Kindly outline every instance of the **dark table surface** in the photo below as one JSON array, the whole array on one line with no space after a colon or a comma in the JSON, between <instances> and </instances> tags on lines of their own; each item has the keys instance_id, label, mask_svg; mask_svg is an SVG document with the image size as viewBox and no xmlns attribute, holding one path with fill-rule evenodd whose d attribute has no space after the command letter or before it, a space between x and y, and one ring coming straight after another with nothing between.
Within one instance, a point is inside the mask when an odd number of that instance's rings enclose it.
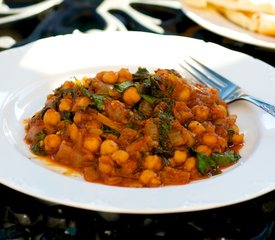
<instances>
[{"instance_id":1,"label":"dark table surface","mask_svg":"<svg viewBox=\"0 0 275 240\"><path fill-rule=\"evenodd\" d=\"M275 190L260 197L234 205L208 210L183 213L134 215L136 214L115 214L84 210L61 205L48 204L35 198L31 197L0 184L0 240L9 239L17 240L30 239L113 239L225 239L275 239ZM4 51L10 48L26 44L39 39L52 36L71 33L75 31L87 32L94 29L106 30L109 26L96 10L104 1L90 0L66 0L57 2L50 7L25 18L20 15L11 13L14 17L12 21L0 22L0 50ZM181 9L172 8L162 0L163 4L147 4L136 1L130 5L134 10L146 15L161 19L162 34L175 34L217 43L227 48L248 54L265 62L275 66L274 55L274 50L254 46L220 36L203 28L185 16ZM111 15L121 22L125 29L121 29L117 26L111 26L118 30L154 32L151 27L136 19L132 18L130 13L119 8L113 7L107 10ZM24 0L3 0L11 9L18 8L25 8L41 1ZM9 14L0 14L0 20L6 18Z\"/></svg>"}]
</instances>

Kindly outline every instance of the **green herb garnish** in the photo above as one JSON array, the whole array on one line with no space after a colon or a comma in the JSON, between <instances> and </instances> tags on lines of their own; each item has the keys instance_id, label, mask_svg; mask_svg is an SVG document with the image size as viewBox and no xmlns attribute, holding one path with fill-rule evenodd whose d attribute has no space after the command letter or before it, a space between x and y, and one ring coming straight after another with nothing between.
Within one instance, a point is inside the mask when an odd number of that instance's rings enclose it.
<instances>
[{"instance_id":1,"label":"green herb garnish","mask_svg":"<svg viewBox=\"0 0 275 240\"><path fill-rule=\"evenodd\" d=\"M206 154L200 153L196 153L197 162L197 166L199 171L202 175L205 175L209 173L213 175L217 173L219 168L220 167L224 166L229 165L236 162L240 159L241 156L239 154L235 153L232 151L227 151L223 153L213 153L209 156L204 155Z\"/></svg>"},{"instance_id":2,"label":"green herb garnish","mask_svg":"<svg viewBox=\"0 0 275 240\"><path fill-rule=\"evenodd\" d=\"M115 84L114 83L114 88L117 92L122 93L129 87L134 86L134 83L130 81L126 81L121 83Z\"/></svg>"},{"instance_id":3,"label":"green herb garnish","mask_svg":"<svg viewBox=\"0 0 275 240\"><path fill-rule=\"evenodd\" d=\"M76 80L76 85L84 96L85 96L92 100L96 108L100 111L102 111L104 108L104 101L106 100L106 96L103 95L93 94L87 89L85 88L79 80Z\"/></svg>"},{"instance_id":4,"label":"green herb garnish","mask_svg":"<svg viewBox=\"0 0 275 240\"><path fill-rule=\"evenodd\" d=\"M41 155L45 155L45 152L44 147L41 143L41 141L43 141L45 139L46 135L45 133L38 133L37 136L37 140L35 144L31 146L31 150L34 154Z\"/></svg>"}]
</instances>

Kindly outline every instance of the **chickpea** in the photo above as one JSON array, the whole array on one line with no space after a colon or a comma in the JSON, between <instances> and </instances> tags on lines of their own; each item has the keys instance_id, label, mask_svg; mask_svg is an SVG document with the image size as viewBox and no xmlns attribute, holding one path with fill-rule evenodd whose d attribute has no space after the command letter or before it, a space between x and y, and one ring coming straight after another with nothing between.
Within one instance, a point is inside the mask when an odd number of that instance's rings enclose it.
<instances>
[{"instance_id":1,"label":"chickpea","mask_svg":"<svg viewBox=\"0 0 275 240\"><path fill-rule=\"evenodd\" d=\"M190 88L186 86L186 87L183 88L180 92L177 98L179 101L186 101L190 99L191 94L191 90Z\"/></svg>"},{"instance_id":2,"label":"chickpea","mask_svg":"<svg viewBox=\"0 0 275 240\"><path fill-rule=\"evenodd\" d=\"M109 84L113 84L117 82L118 78L118 74L113 71L107 71L103 73L102 77L102 81L105 83Z\"/></svg>"},{"instance_id":3,"label":"chickpea","mask_svg":"<svg viewBox=\"0 0 275 240\"><path fill-rule=\"evenodd\" d=\"M235 132L233 133L237 134L239 133L239 127L235 124L234 123L232 127L231 125L231 129Z\"/></svg>"},{"instance_id":4,"label":"chickpea","mask_svg":"<svg viewBox=\"0 0 275 240\"><path fill-rule=\"evenodd\" d=\"M63 85L62 84L62 89L67 89L74 88L75 84L73 81L67 81L69 80L65 81Z\"/></svg>"},{"instance_id":5,"label":"chickpea","mask_svg":"<svg viewBox=\"0 0 275 240\"><path fill-rule=\"evenodd\" d=\"M140 176L139 179L142 184L149 186L157 186L161 184L161 182L159 178L155 172L151 170L147 169L143 171Z\"/></svg>"},{"instance_id":6,"label":"chickpea","mask_svg":"<svg viewBox=\"0 0 275 240\"><path fill-rule=\"evenodd\" d=\"M213 119L217 119L224 118L227 116L227 113L228 115L226 107L222 105L215 105L211 107L211 115Z\"/></svg>"},{"instance_id":7,"label":"chickpea","mask_svg":"<svg viewBox=\"0 0 275 240\"><path fill-rule=\"evenodd\" d=\"M85 126L89 133L91 133L93 135L98 135L98 136L102 134L103 134L103 130L101 129L100 129L102 125L99 121L95 120L91 120L93 121L87 122Z\"/></svg>"},{"instance_id":8,"label":"chickpea","mask_svg":"<svg viewBox=\"0 0 275 240\"><path fill-rule=\"evenodd\" d=\"M210 111L208 107L203 105L197 105L192 108L192 109L195 116L195 120L196 119L200 121L202 121L207 120L209 115Z\"/></svg>"},{"instance_id":9,"label":"chickpea","mask_svg":"<svg viewBox=\"0 0 275 240\"><path fill-rule=\"evenodd\" d=\"M61 99L59 106L59 111L70 111L71 109L72 104L72 100L68 98L63 98L65 99Z\"/></svg>"},{"instance_id":10,"label":"chickpea","mask_svg":"<svg viewBox=\"0 0 275 240\"><path fill-rule=\"evenodd\" d=\"M126 104L133 105L137 103L139 100L140 102L141 97L138 92L138 90L134 87L130 87L126 89L123 94L123 99Z\"/></svg>"},{"instance_id":11,"label":"chickpea","mask_svg":"<svg viewBox=\"0 0 275 240\"><path fill-rule=\"evenodd\" d=\"M108 185L120 185L122 181L123 178L118 176L113 176L115 177L111 177L105 178L104 183Z\"/></svg>"},{"instance_id":12,"label":"chickpea","mask_svg":"<svg viewBox=\"0 0 275 240\"><path fill-rule=\"evenodd\" d=\"M83 173L85 180L92 182L96 181L99 177L99 173L92 167L86 167L83 169Z\"/></svg>"},{"instance_id":13,"label":"chickpea","mask_svg":"<svg viewBox=\"0 0 275 240\"><path fill-rule=\"evenodd\" d=\"M151 169L149 170L157 171L161 169L162 167L162 161L161 157L160 157L157 155L147 155L145 159L143 165L146 169Z\"/></svg>"},{"instance_id":14,"label":"chickpea","mask_svg":"<svg viewBox=\"0 0 275 240\"><path fill-rule=\"evenodd\" d=\"M75 112L82 109L86 109L86 108L91 102L91 100L87 97L77 97L76 99L75 97L75 102L72 107L72 111Z\"/></svg>"},{"instance_id":15,"label":"chickpea","mask_svg":"<svg viewBox=\"0 0 275 240\"><path fill-rule=\"evenodd\" d=\"M244 134L233 134L232 139L233 144L237 144L235 145L239 144L242 144L244 139Z\"/></svg>"},{"instance_id":16,"label":"chickpea","mask_svg":"<svg viewBox=\"0 0 275 240\"><path fill-rule=\"evenodd\" d=\"M196 134L200 134L204 132L205 131L205 127L200 123L197 121L191 121L188 126L188 129L192 132Z\"/></svg>"},{"instance_id":17,"label":"chickpea","mask_svg":"<svg viewBox=\"0 0 275 240\"><path fill-rule=\"evenodd\" d=\"M128 159L125 163L122 164L120 170L122 174L127 175L133 174L137 169L138 168L138 164L137 161Z\"/></svg>"},{"instance_id":18,"label":"chickpea","mask_svg":"<svg viewBox=\"0 0 275 240\"><path fill-rule=\"evenodd\" d=\"M56 125L60 122L61 118L60 113L53 109L48 109L45 113L43 119L44 124L47 125L55 126Z\"/></svg>"},{"instance_id":19,"label":"chickpea","mask_svg":"<svg viewBox=\"0 0 275 240\"><path fill-rule=\"evenodd\" d=\"M206 145L199 145L196 149L197 152L203 153L208 156L210 156L212 152L212 150Z\"/></svg>"},{"instance_id":20,"label":"chickpea","mask_svg":"<svg viewBox=\"0 0 275 240\"><path fill-rule=\"evenodd\" d=\"M196 158L194 157L190 157L188 158L187 158L184 164L184 168L188 171L191 171L196 165Z\"/></svg>"},{"instance_id":21,"label":"chickpea","mask_svg":"<svg viewBox=\"0 0 275 240\"><path fill-rule=\"evenodd\" d=\"M82 151L84 152L83 157L83 161L87 162L90 161L94 161L96 159L95 154L91 153L89 153Z\"/></svg>"},{"instance_id":22,"label":"chickpea","mask_svg":"<svg viewBox=\"0 0 275 240\"><path fill-rule=\"evenodd\" d=\"M186 160L188 156L187 151L183 150L175 150L172 160L172 162L174 165L178 165L183 164Z\"/></svg>"},{"instance_id":23,"label":"chickpea","mask_svg":"<svg viewBox=\"0 0 275 240\"><path fill-rule=\"evenodd\" d=\"M212 147L210 146L215 146L213 145L217 144L218 141L217 136L213 135L215 134L209 133L205 133L207 134L204 134L202 138L202 142L206 145Z\"/></svg>"},{"instance_id":24,"label":"chickpea","mask_svg":"<svg viewBox=\"0 0 275 240\"><path fill-rule=\"evenodd\" d=\"M218 145L221 152L225 150L225 148L229 147L228 146L228 144L227 139L226 139L222 137L218 136L217 138L218 142L217 145Z\"/></svg>"},{"instance_id":25,"label":"chickpea","mask_svg":"<svg viewBox=\"0 0 275 240\"><path fill-rule=\"evenodd\" d=\"M83 142L83 146L87 149L92 152L97 152L100 146L101 142L101 141L100 137L94 136L87 136L89 137L85 137Z\"/></svg>"},{"instance_id":26,"label":"chickpea","mask_svg":"<svg viewBox=\"0 0 275 240\"><path fill-rule=\"evenodd\" d=\"M85 88L89 88L90 84L91 84L92 78L91 78L87 76L83 76L81 80L82 83Z\"/></svg>"},{"instance_id":27,"label":"chickpea","mask_svg":"<svg viewBox=\"0 0 275 240\"><path fill-rule=\"evenodd\" d=\"M103 173L108 174L112 173L113 169L113 168L114 167L109 164L101 162L99 162L98 167L99 171L101 171Z\"/></svg>"},{"instance_id":28,"label":"chickpea","mask_svg":"<svg viewBox=\"0 0 275 240\"><path fill-rule=\"evenodd\" d=\"M100 147L100 151L101 155L105 155L114 153L115 151L119 150L118 144L114 141L109 139L107 139L103 141Z\"/></svg>"},{"instance_id":29,"label":"chickpea","mask_svg":"<svg viewBox=\"0 0 275 240\"><path fill-rule=\"evenodd\" d=\"M70 138L74 141L77 141L79 134L79 128L78 130L77 126L73 123L69 125L68 128Z\"/></svg>"},{"instance_id":30,"label":"chickpea","mask_svg":"<svg viewBox=\"0 0 275 240\"><path fill-rule=\"evenodd\" d=\"M80 111L77 111L74 116L73 120L75 124L79 124L85 119L85 115L84 112Z\"/></svg>"},{"instance_id":31,"label":"chickpea","mask_svg":"<svg viewBox=\"0 0 275 240\"><path fill-rule=\"evenodd\" d=\"M193 134L189 134L187 140L186 145L188 146L186 147L190 147L189 148L194 146L196 142L195 138L191 135Z\"/></svg>"},{"instance_id":32,"label":"chickpea","mask_svg":"<svg viewBox=\"0 0 275 240\"><path fill-rule=\"evenodd\" d=\"M50 134L46 136L44 140L44 147L46 152L48 153L52 153L57 152L61 143L61 137L55 134Z\"/></svg>"},{"instance_id":33,"label":"chickpea","mask_svg":"<svg viewBox=\"0 0 275 240\"><path fill-rule=\"evenodd\" d=\"M97 120L92 120L86 123L87 130L88 128L89 130L93 128L101 128L102 124L102 123Z\"/></svg>"},{"instance_id":34,"label":"chickpea","mask_svg":"<svg viewBox=\"0 0 275 240\"><path fill-rule=\"evenodd\" d=\"M125 68L121 68L118 73L118 82L131 81L132 81L132 75L129 71L129 70Z\"/></svg>"},{"instance_id":35,"label":"chickpea","mask_svg":"<svg viewBox=\"0 0 275 240\"><path fill-rule=\"evenodd\" d=\"M211 95L211 99L215 100L214 101L218 99L219 97L219 93L218 89L214 88L209 88L208 91Z\"/></svg>"},{"instance_id":36,"label":"chickpea","mask_svg":"<svg viewBox=\"0 0 275 240\"><path fill-rule=\"evenodd\" d=\"M114 162L110 155L103 155L99 157L99 162L100 162L111 165L112 167L114 164Z\"/></svg>"},{"instance_id":37,"label":"chickpea","mask_svg":"<svg viewBox=\"0 0 275 240\"><path fill-rule=\"evenodd\" d=\"M103 134L103 130L102 130L99 128L91 128L87 130L90 132L88 133L94 134L99 136Z\"/></svg>"},{"instance_id":38,"label":"chickpea","mask_svg":"<svg viewBox=\"0 0 275 240\"><path fill-rule=\"evenodd\" d=\"M122 165L122 164L127 162L129 158L129 153L123 150L116 150L118 151L113 152L111 156L112 158L117 164Z\"/></svg>"},{"instance_id":39,"label":"chickpea","mask_svg":"<svg viewBox=\"0 0 275 240\"><path fill-rule=\"evenodd\" d=\"M114 170L113 162L110 156L104 155L106 156L101 156L99 159L98 167L99 171L103 172L101 173L111 174Z\"/></svg>"},{"instance_id":40,"label":"chickpea","mask_svg":"<svg viewBox=\"0 0 275 240\"><path fill-rule=\"evenodd\" d=\"M97 73L95 78L102 81L102 76L108 71L101 71Z\"/></svg>"}]
</instances>

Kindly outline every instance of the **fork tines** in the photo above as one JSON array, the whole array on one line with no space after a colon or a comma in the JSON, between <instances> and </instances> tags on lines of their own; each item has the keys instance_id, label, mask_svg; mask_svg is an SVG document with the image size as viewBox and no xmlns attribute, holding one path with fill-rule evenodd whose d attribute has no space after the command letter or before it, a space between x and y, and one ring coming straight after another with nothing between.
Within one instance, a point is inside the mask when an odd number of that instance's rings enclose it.
<instances>
[{"instance_id":1,"label":"fork tines","mask_svg":"<svg viewBox=\"0 0 275 240\"><path fill-rule=\"evenodd\" d=\"M220 91L227 85L231 82L215 72L207 67L197 60L191 57L187 58L189 59L184 59L180 64L180 66L184 68L196 81L205 85L209 87L216 88Z\"/></svg>"}]
</instances>

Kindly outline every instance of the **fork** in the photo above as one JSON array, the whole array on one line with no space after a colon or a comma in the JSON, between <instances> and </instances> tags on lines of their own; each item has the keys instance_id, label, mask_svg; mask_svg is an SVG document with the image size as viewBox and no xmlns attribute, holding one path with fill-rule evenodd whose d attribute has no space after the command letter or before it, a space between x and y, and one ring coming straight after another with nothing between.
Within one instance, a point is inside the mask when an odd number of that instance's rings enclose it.
<instances>
[{"instance_id":1,"label":"fork","mask_svg":"<svg viewBox=\"0 0 275 240\"><path fill-rule=\"evenodd\" d=\"M219 90L220 97L227 103L230 103L237 100L245 100L250 102L261 108L270 114L275 118L275 106L274 106L244 92L239 86L207 67L197 60L189 56L188 60L186 59L181 63L178 64L191 75L196 81L205 85L209 87L215 88Z\"/></svg>"}]
</instances>

